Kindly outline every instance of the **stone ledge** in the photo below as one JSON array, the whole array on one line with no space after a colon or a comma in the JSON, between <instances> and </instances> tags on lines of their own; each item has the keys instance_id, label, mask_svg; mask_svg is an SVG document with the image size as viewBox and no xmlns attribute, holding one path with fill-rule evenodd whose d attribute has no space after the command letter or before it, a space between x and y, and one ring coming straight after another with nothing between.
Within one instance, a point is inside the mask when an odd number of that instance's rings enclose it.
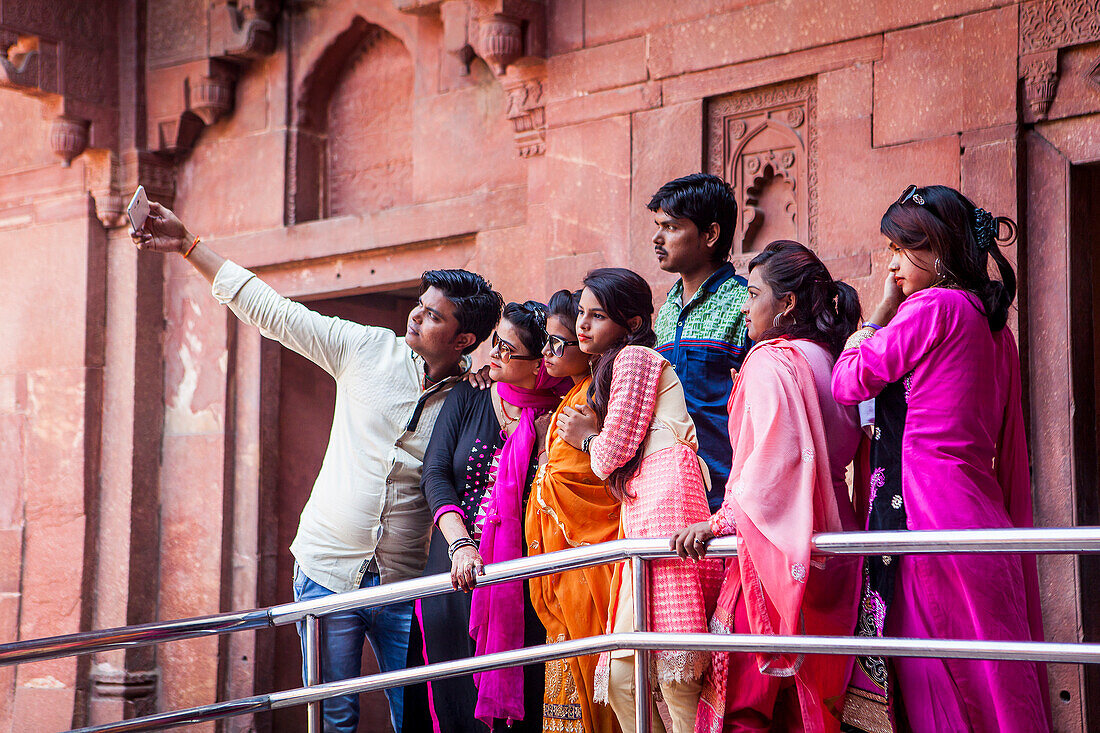
<instances>
[{"instance_id":1,"label":"stone ledge","mask_svg":"<svg viewBox=\"0 0 1100 733\"><path fill-rule=\"evenodd\" d=\"M488 230L523 225L526 220L526 187L519 186L478 192L468 196L395 208L363 216L351 216L320 220L289 227L280 227L209 241L214 248L243 266L253 268L274 266L378 250L403 245L454 238Z\"/></svg>"}]
</instances>

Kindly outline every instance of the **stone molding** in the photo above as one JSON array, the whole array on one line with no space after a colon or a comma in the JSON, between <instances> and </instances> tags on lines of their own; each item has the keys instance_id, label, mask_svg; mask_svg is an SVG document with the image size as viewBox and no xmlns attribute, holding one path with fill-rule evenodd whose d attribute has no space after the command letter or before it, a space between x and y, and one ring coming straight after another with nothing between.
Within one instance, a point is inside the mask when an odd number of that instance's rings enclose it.
<instances>
[{"instance_id":1,"label":"stone molding","mask_svg":"<svg viewBox=\"0 0 1100 733\"><path fill-rule=\"evenodd\" d=\"M1037 51L1066 47L1100 40L1100 0L1033 0L1022 5L1020 11L1020 49L1021 55Z\"/></svg>"}]
</instances>

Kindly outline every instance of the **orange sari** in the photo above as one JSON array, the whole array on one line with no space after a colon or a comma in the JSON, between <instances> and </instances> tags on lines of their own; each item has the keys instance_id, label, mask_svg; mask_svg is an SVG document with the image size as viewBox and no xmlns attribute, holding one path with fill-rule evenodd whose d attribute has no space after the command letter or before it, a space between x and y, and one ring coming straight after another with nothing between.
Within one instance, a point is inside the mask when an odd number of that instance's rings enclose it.
<instances>
[{"instance_id":1,"label":"orange sari","mask_svg":"<svg viewBox=\"0 0 1100 733\"><path fill-rule=\"evenodd\" d=\"M584 405L590 378L574 386L552 417L547 436L548 461L539 471L533 484L526 512L525 533L529 556L617 539L619 535L619 503L609 495L602 481L592 472L588 455L574 448L557 436L556 423L562 408ZM611 596L612 565L603 565L530 579L529 586L531 603L547 631L547 643L603 635ZM611 707L593 703L595 672L599 656L591 655L547 663L543 718L543 731L574 733L609 733L618 729Z\"/></svg>"}]
</instances>

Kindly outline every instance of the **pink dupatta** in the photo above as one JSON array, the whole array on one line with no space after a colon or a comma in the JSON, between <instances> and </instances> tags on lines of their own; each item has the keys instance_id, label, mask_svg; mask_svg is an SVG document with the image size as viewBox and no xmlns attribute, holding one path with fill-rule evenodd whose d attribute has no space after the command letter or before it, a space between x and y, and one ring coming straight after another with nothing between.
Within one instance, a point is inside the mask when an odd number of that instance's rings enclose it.
<instances>
[{"instance_id":1,"label":"pink dupatta","mask_svg":"<svg viewBox=\"0 0 1100 733\"><path fill-rule=\"evenodd\" d=\"M759 343L748 355L733 388L729 404L729 426L734 455L724 503L712 524L727 528L735 524L739 553L728 569L715 620L732 632L737 601L743 596L751 634L849 634L854 627L858 597L858 564L834 558L827 564L810 554L813 533L842 531L842 521L831 476L828 442L812 368L797 347L785 339ZM770 676L795 676L803 722L807 731L839 730L839 721L829 713L829 705L843 693L848 663L845 657L759 653L757 657L760 672ZM707 730L705 705L713 704L718 726L725 711L726 687L739 684L736 680L714 680L720 690L704 692L699 723Z\"/></svg>"},{"instance_id":2,"label":"pink dupatta","mask_svg":"<svg viewBox=\"0 0 1100 733\"><path fill-rule=\"evenodd\" d=\"M502 446L497 475L487 507L479 551L485 563L490 564L516 559L523 556L523 515L522 498L537 436L534 423L536 417L556 407L569 384L569 380L550 377L541 365L536 388L529 390L497 382L498 393L504 401L522 408L519 424ZM475 587L472 595L469 634L475 640L475 656L523 647L524 629L523 585L521 580L487 587ZM492 728L494 719L522 720L524 716L523 669L516 667L473 674L478 693L474 716Z\"/></svg>"}]
</instances>

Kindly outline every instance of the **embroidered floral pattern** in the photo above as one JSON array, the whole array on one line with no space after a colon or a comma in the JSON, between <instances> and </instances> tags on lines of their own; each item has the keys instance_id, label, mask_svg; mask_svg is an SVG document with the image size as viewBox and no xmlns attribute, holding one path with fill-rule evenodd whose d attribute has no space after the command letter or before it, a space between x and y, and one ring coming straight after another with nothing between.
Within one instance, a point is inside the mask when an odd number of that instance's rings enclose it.
<instances>
[{"instance_id":1,"label":"embroidered floral pattern","mask_svg":"<svg viewBox=\"0 0 1100 733\"><path fill-rule=\"evenodd\" d=\"M891 505L893 509L900 509L902 505L903 501L901 495L896 494L892 497L891 501Z\"/></svg>"},{"instance_id":2,"label":"embroidered floral pattern","mask_svg":"<svg viewBox=\"0 0 1100 733\"><path fill-rule=\"evenodd\" d=\"M796 563L798 562L792 564L791 571L792 578L800 583L805 583L807 575L807 567L802 563Z\"/></svg>"},{"instance_id":3,"label":"embroidered floral pattern","mask_svg":"<svg viewBox=\"0 0 1100 733\"><path fill-rule=\"evenodd\" d=\"M878 491L885 483L885 468L879 467L872 473L869 484L870 484L870 497L869 501L873 503Z\"/></svg>"},{"instance_id":4,"label":"embroidered floral pattern","mask_svg":"<svg viewBox=\"0 0 1100 733\"><path fill-rule=\"evenodd\" d=\"M813 448L808 447L804 448L801 454L801 459L803 463L812 463L815 458L815 453Z\"/></svg>"}]
</instances>

